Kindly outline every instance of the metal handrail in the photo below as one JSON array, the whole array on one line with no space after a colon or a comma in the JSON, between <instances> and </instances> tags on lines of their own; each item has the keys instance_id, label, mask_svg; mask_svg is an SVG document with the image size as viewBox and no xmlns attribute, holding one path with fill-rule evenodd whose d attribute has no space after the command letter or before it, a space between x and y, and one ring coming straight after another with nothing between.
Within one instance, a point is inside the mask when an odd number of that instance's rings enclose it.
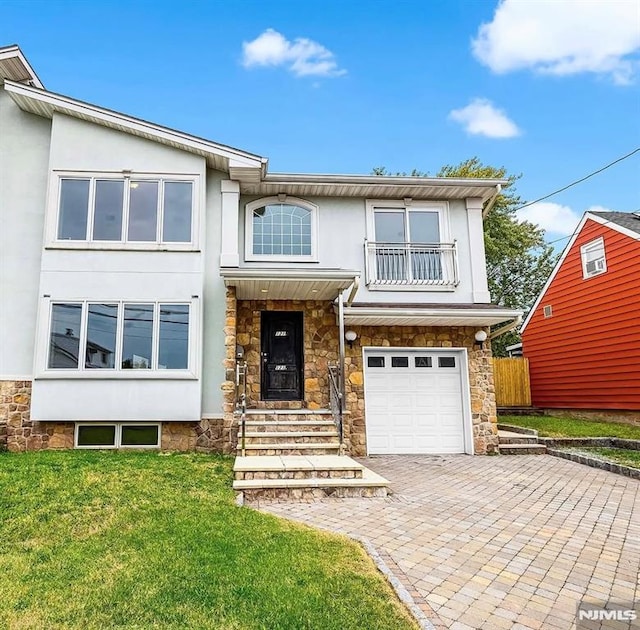
<instances>
[{"instance_id":1,"label":"metal handrail","mask_svg":"<svg viewBox=\"0 0 640 630\"><path fill-rule=\"evenodd\" d=\"M456 242L450 243L412 243L374 242L365 240L365 268L367 284L384 285L458 286L459 281Z\"/></svg>"},{"instance_id":2,"label":"metal handrail","mask_svg":"<svg viewBox=\"0 0 640 630\"><path fill-rule=\"evenodd\" d=\"M334 422L338 431L340 447L340 454L342 454L344 446L343 423L343 398L340 386L340 367L337 365L328 365L330 393L330 408Z\"/></svg>"},{"instance_id":3,"label":"metal handrail","mask_svg":"<svg viewBox=\"0 0 640 630\"><path fill-rule=\"evenodd\" d=\"M236 361L236 368L235 391L235 403L236 411L240 413L239 426L241 433L241 454L245 457L246 449L245 441L246 439L246 420L247 398L247 361Z\"/></svg>"}]
</instances>

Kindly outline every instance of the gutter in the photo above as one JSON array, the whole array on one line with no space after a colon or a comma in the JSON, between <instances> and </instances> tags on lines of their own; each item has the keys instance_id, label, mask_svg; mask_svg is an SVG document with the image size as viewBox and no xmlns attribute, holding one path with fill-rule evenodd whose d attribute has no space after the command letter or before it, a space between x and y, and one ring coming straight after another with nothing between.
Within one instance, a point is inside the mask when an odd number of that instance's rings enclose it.
<instances>
[{"instance_id":1,"label":"gutter","mask_svg":"<svg viewBox=\"0 0 640 630\"><path fill-rule=\"evenodd\" d=\"M498 197L502 191L502 186L499 182L496 186L496 191L494 195L490 198L487 204L482 213L483 218L486 218L494 205Z\"/></svg>"},{"instance_id":2,"label":"gutter","mask_svg":"<svg viewBox=\"0 0 640 630\"><path fill-rule=\"evenodd\" d=\"M521 324L523 319L522 315L519 315L511 322L499 328L493 332L489 335L489 339L492 340L514 329Z\"/></svg>"}]
</instances>

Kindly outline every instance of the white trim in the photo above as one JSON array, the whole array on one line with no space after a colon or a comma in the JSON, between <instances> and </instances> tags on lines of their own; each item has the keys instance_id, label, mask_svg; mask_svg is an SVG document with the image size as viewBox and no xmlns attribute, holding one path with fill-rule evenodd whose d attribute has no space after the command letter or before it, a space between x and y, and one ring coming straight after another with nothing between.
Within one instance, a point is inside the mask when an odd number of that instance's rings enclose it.
<instances>
[{"instance_id":1,"label":"white trim","mask_svg":"<svg viewBox=\"0 0 640 630\"><path fill-rule=\"evenodd\" d=\"M33 381L33 375L12 375L0 375L0 382L9 381Z\"/></svg>"},{"instance_id":2,"label":"white trim","mask_svg":"<svg viewBox=\"0 0 640 630\"><path fill-rule=\"evenodd\" d=\"M30 80L36 88L44 89L44 86L34 70L20 49L17 45L0 48L0 62L6 59L18 58L26 71L30 76ZM4 80L8 82L8 79Z\"/></svg>"},{"instance_id":3,"label":"white trim","mask_svg":"<svg viewBox=\"0 0 640 630\"><path fill-rule=\"evenodd\" d=\"M45 228L45 249L125 250L162 251L199 251L200 220L203 213L200 192L200 175L191 173L166 173L107 171L88 171L55 169L51 172L50 179ZM66 179L89 180L89 191L87 211L87 226L84 240L58 239L58 229L60 216L61 182ZM158 182L158 207L156 217L156 239L152 241L128 241L130 201L130 181L147 181ZM97 180L109 180L124 182L120 240L93 240L93 227L95 211L95 189ZM164 193L165 182L192 183L191 216L191 230L190 241L163 241Z\"/></svg>"},{"instance_id":4,"label":"white trim","mask_svg":"<svg viewBox=\"0 0 640 630\"><path fill-rule=\"evenodd\" d=\"M318 262L319 216L319 209L316 204L300 198L288 195L284 196L277 195L260 198L245 204L245 246L244 259L248 262ZM273 204L297 206L309 211L311 215L311 255L268 255L254 254L253 249L253 210L262 207Z\"/></svg>"},{"instance_id":5,"label":"white trim","mask_svg":"<svg viewBox=\"0 0 640 630\"><path fill-rule=\"evenodd\" d=\"M74 449L97 450L134 449L156 449L161 448L162 432L162 422L136 421L113 422L107 421L98 421L94 422L88 421L74 422ZM79 428L82 426L111 426L115 427L114 441L113 445L79 445L78 440ZM158 438L156 444L152 445L122 445L122 428L127 426L154 426L158 428Z\"/></svg>"},{"instance_id":6,"label":"white trim","mask_svg":"<svg viewBox=\"0 0 640 630\"><path fill-rule=\"evenodd\" d=\"M206 420L222 420L224 419L224 415L222 414L202 414L201 417Z\"/></svg>"},{"instance_id":7,"label":"white trim","mask_svg":"<svg viewBox=\"0 0 640 630\"><path fill-rule=\"evenodd\" d=\"M345 317L354 317L361 316L365 317L396 318L417 318L430 317L459 318L467 316L468 318L479 319L485 318L491 320L498 318L504 318L499 321L504 321L508 319L512 319L522 315L522 311L498 308L492 309L483 309L427 308L421 309L397 307L396 308L380 307L369 307L365 308L364 307L345 307Z\"/></svg>"},{"instance_id":8,"label":"white trim","mask_svg":"<svg viewBox=\"0 0 640 630\"><path fill-rule=\"evenodd\" d=\"M636 233L609 220L587 212L583 216L562 253L559 259L524 321L520 329L520 334L522 335L560 269L570 251L581 232L587 220L591 220L599 224L631 237L636 240L640 240L640 233Z\"/></svg>"},{"instance_id":9,"label":"white trim","mask_svg":"<svg viewBox=\"0 0 640 630\"><path fill-rule=\"evenodd\" d=\"M245 267L237 269L221 269L220 274L226 281L231 282L239 280L263 279L280 281L289 280L298 280L319 281L326 280L330 281L343 280L354 280L360 276L361 272L357 270L346 270L338 269L334 270L318 269L303 269L269 268L260 267L252 268Z\"/></svg>"},{"instance_id":10,"label":"white trim","mask_svg":"<svg viewBox=\"0 0 640 630\"><path fill-rule=\"evenodd\" d=\"M473 427L470 396L470 386L468 352L467 348L461 347L444 348L440 347L406 347L384 346L362 346L362 367L364 384L365 422L365 430L367 450L367 457L369 453L369 425L367 418L366 402L367 398L366 357L368 352L420 352L434 354L446 354L455 353L461 357L460 365L461 388L462 396L463 428L464 449L466 454L474 455Z\"/></svg>"},{"instance_id":11,"label":"white trim","mask_svg":"<svg viewBox=\"0 0 640 630\"><path fill-rule=\"evenodd\" d=\"M143 120L54 93L31 87L12 81L5 80L5 90L11 94L47 105L54 111L61 109L76 117L84 117L93 118L92 122L120 127L135 134L147 134L167 143L181 144L185 151L217 155L232 161L237 165L261 170L267 161L265 158L165 127Z\"/></svg>"},{"instance_id":12,"label":"white trim","mask_svg":"<svg viewBox=\"0 0 640 630\"><path fill-rule=\"evenodd\" d=\"M580 247L580 252L583 275L583 279L589 279L607 272L606 253L604 237L600 236L585 244ZM587 257L594 252L598 253L602 254L593 260L587 260ZM595 267L594 271L589 271L588 267L589 263L595 263Z\"/></svg>"}]
</instances>

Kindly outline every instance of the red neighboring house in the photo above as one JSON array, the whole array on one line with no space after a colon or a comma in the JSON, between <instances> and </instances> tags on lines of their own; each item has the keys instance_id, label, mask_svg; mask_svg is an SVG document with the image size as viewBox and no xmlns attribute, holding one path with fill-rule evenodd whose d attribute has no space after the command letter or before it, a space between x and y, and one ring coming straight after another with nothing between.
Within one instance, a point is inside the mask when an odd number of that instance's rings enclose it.
<instances>
[{"instance_id":1,"label":"red neighboring house","mask_svg":"<svg viewBox=\"0 0 640 630\"><path fill-rule=\"evenodd\" d=\"M523 325L522 334L524 355L529 359L532 403L542 408L640 410L640 215L620 212L588 212L584 216Z\"/></svg>"}]
</instances>

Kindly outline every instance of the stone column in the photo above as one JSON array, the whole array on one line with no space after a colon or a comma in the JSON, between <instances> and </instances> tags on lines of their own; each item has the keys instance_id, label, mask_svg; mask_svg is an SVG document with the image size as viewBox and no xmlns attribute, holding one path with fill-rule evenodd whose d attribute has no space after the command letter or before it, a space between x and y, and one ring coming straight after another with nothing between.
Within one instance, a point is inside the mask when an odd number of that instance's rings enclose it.
<instances>
[{"instance_id":1,"label":"stone column","mask_svg":"<svg viewBox=\"0 0 640 630\"><path fill-rule=\"evenodd\" d=\"M235 378L236 352L237 308L236 291L235 287L228 287L226 294L226 305L224 335L225 342L225 357L224 361L225 379L221 387L223 392L223 424L222 441L223 453L234 453L237 443L237 429L234 418L235 402Z\"/></svg>"}]
</instances>

